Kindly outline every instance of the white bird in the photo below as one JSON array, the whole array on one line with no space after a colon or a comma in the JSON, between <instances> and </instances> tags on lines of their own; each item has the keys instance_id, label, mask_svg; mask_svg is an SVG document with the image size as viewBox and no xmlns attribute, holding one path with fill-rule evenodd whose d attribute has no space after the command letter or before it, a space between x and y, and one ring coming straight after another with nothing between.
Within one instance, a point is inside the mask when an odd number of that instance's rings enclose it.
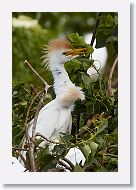
<instances>
[{"instance_id":1,"label":"white bird","mask_svg":"<svg viewBox=\"0 0 136 190\"><path fill-rule=\"evenodd\" d=\"M36 133L39 133L51 141L57 142L61 139L60 138L61 133L71 133L72 123L72 118L71 113L73 109L73 106L76 100L80 99L81 101L85 99L85 97L84 93L81 88L72 83L65 69L64 64L65 63L70 60L76 57L77 57L79 53L80 55L84 52L83 48L76 50L78 49L71 49L71 43L68 41L64 39L57 39L52 41L46 46L45 51L45 55L43 56L44 60L43 63L47 65L48 68L52 73L54 80L54 85L53 85L56 96L56 98L52 101L47 104L40 110L37 121L36 126ZM30 123L29 135L32 136L32 127L33 119ZM75 164L75 151L74 149L73 156L74 162ZM68 159L71 154L71 151L69 155L68 153ZM44 146L44 144L40 144L40 146ZM82 159L83 158L83 154L82 153L81 158ZM48 142L44 141L45 145ZM77 152L78 152L79 155L79 149Z\"/></svg>"},{"instance_id":2,"label":"white bird","mask_svg":"<svg viewBox=\"0 0 136 190\"><path fill-rule=\"evenodd\" d=\"M68 74L65 69L64 64L65 63L71 59L72 59L78 56L76 53L79 53L79 51L69 49L71 48L71 44L67 40L61 39L57 39L52 41L51 41L47 47L46 45L45 54L43 57L44 59L43 63L46 64L51 71L54 79L54 89L56 96L54 100L47 104L40 110L36 126L36 133L39 133L44 136L48 139L53 141L56 140L60 139L60 133L69 133L71 132L72 122L71 111L73 110L73 106L76 100L80 99L84 101L85 97L84 93L80 87L75 86L75 84L73 84L69 78ZM67 52L68 56L64 55L64 52ZM29 132L31 135L31 128ZM80 52L81 53L82 49Z\"/></svg>"}]
</instances>

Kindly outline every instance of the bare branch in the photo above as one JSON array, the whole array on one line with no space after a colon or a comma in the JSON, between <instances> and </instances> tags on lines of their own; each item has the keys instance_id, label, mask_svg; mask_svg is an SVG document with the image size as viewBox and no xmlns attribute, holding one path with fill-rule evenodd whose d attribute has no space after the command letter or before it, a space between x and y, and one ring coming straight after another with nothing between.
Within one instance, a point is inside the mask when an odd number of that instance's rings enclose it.
<instances>
[{"instance_id":1,"label":"bare branch","mask_svg":"<svg viewBox=\"0 0 136 190\"><path fill-rule=\"evenodd\" d=\"M36 95L32 101L28 109L25 122L25 136L26 140L25 142L25 138L24 141L23 145L24 147L24 143L27 142L28 142L28 146L29 148L28 152L30 161L30 167L31 165L30 171L35 172L36 170L35 160L34 156L35 144L36 130L36 126L39 113L40 110L43 104L43 99L47 93L49 87L50 87L47 82L43 79L31 65L26 59L25 62L36 75L44 84L45 86L45 91L42 95L41 97L39 96L43 91L38 92L40 93L36 93ZM32 106L34 102L37 97L39 97L40 99L39 103L38 104L34 119L33 118L33 122L30 122L28 125L28 120L30 111ZM32 137L30 138L28 130L30 125L31 128L32 126Z\"/></svg>"},{"instance_id":2,"label":"bare branch","mask_svg":"<svg viewBox=\"0 0 136 190\"><path fill-rule=\"evenodd\" d=\"M21 148L17 147L12 147L13 152L14 151L19 150L24 151L28 151L28 149Z\"/></svg>"},{"instance_id":3,"label":"bare branch","mask_svg":"<svg viewBox=\"0 0 136 190\"><path fill-rule=\"evenodd\" d=\"M59 159L59 164L63 166L70 171L73 172L73 169L67 165L64 161L60 160Z\"/></svg>"},{"instance_id":4,"label":"bare branch","mask_svg":"<svg viewBox=\"0 0 136 190\"><path fill-rule=\"evenodd\" d=\"M37 91L34 86L34 85L31 84L31 93L34 92L35 94L36 96L38 92ZM40 100L40 96L38 95L39 100Z\"/></svg>"},{"instance_id":5,"label":"bare branch","mask_svg":"<svg viewBox=\"0 0 136 190\"><path fill-rule=\"evenodd\" d=\"M97 68L94 63L93 65L92 63L92 66L96 71L99 76L100 76L100 72L99 72L101 68L101 62L98 60L93 60L99 62L100 64L100 68L98 70Z\"/></svg>"},{"instance_id":6,"label":"bare branch","mask_svg":"<svg viewBox=\"0 0 136 190\"><path fill-rule=\"evenodd\" d=\"M47 94L48 89L50 86L38 73L26 59L24 62L24 64L25 62L36 75L44 84L45 86L45 90Z\"/></svg>"},{"instance_id":7,"label":"bare branch","mask_svg":"<svg viewBox=\"0 0 136 190\"><path fill-rule=\"evenodd\" d=\"M63 160L68 163L70 167L74 170L74 164L68 159L64 157Z\"/></svg>"},{"instance_id":8,"label":"bare branch","mask_svg":"<svg viewBox=\"0 0 136 190\"><path fill-rule=\"evenodd\" d=\"M42 106L44 96L46 95L44 94L42 95L37 108L34 119L32 126L32 138L30 138L29 149L29 154L31 167L31 171L34 171L32 172L36 171L35 161L34 156L35 143L36 131L36 126L39 113L40 110Z\"/></svg>"},{"instance_id":9,"label":"bare branch","mask_svg":"<svg viewBox=\"0 0 136 190\"><path fill-rule=\"evenodd\" d=\"M93 46L96 36L96 31L99 25L100 19L100 17L102 13L99 13L98 18L96 22L96 23L93 33L90 45Z\"/></svg>"},{"instance_id":10,"label":"bare branch","mask_svg":"<svg viewBox=\"0 0 136 190\"><path fill-rule=\"evenodd\" d=\"M112 77L116 66L118 61L118 57L117 56L111 68L108 81L108 92L111 97L112 95Z\"/></svg>"},{"instance_id":11,"label":"bare branch","mask_svg":"<svg viewBox=\"0 0 136 190\"><path fill-rule=\"evenodd\" d=\"M30 139L28 134L28 130L29 126L28 124L29 114L33 104L37 97L39 97L39 95L44 91L39 91L41 92L38 92L31 102L27 112L24 126L25 128L25 133L26 141L28 141ZM23 148L23 147L22 146L22 148Z\"/></svg>"},{"instance_id":12,"label":"bare branch","mask_svg":"<svg viewBox=\"0 0 136 190\"><path fill-rule=\"evenodd\" d=\"M27 112L24 126L25 132L25 134L19 146L18 152L21 156L22 155L22 151L24 148L25 143L28 143L28 147L32 146L30 145L30 141L31 141L28 131L29 131L29 127L32 125L28 124L28 122L30 111L34 102L36 99L43 91L39 91L41 92L38 92L31 102ZM29 150L30 149L26 150L29 151ZM24 163L24 160L23 161Z\"/></svg>"},{"instance_id":13,"label":"bare branch","mask_svg":"<svg viewBox=\"0 0 136 190\"><path fill-rule=\"evenodd\" d=\"M39 113L40 110L42 106L44 96L46 95L44 94L43 94L38 104L38 105L35 115L33 123L32 136L32 140L34 141L35 140L35 136L36 134L35 133L36 129L36 125Z\"/></svg>"},{"instance_id":14,"label":"bare branch","mask_svg":"<svg viewBox=\"0 0 136 190\"><path fill-rule=\"evenodd\" d=\"M20 151L16 151L16 152L23 162L25 166L26 169L29 170L30 170L30 168L26 160L23 155L22 155Z\"/></svg>"},{"instance_id":15,"label":"bare branch","mask_svg":"<svg viewBox=\"0 0 136 190\"><path fill-rule=\"evenodd\" d=\"M40 136L41 137L48 142L54 144L62 144L48 139L46 137L39 133L36 133L36 136Z\"/></svg>"}]
</instances>

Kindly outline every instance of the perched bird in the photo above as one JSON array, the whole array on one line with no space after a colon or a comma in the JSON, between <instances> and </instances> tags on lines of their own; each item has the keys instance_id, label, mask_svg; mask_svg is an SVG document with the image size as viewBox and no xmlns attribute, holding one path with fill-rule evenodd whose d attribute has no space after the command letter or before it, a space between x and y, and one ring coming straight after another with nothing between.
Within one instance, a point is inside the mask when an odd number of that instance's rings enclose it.
<instances>
[{"instance_id":1,"label":"perched bird","mask_svg":"<svg viewBox=\"0 0 136 190\"><path fill-rule=\"evenodd\" d=\"M71 113L73 109L74 104L76 100L80 99L81 101L85 99L85 97L84 93L81 88L72 83L65 69L64 64L70 60L80 55L85 53L86 49L85 48L77 49L71 49L71 43L65 39L57 39L50 41L48 45L45 47L44 51L43 62L46 67L52 72L54 83L53 85L56 96L56 98L52 101L47 104L40 110L37 121L36 126L36 133L38 133L45 137L49 140L52 141L56 142L60 141L60 135L62 135L62 133L71 133L72 123L72 118ZM71 150L67 157L73 159L75 163L75 152L78 152L78 158L79 156L79 150L71 149L74 151L72 157L72 153ZM29 135L32 136L32 127L34 119L29 124L30 128L29 129ZM43 147L47 142L46 140L39 145ZM50 150L54 147L50 146ZM79 160L78 162L82 161L78 159Z\"/></svg>"},{"instance_id":2,"label":"perched bird","mask_svg":"<svg viewBox=\"0 0 136 190\"><path fill-rule=\"evenodd\" d=\"M65 69L64 64L65 63L74 58L78 56L78 54L84 53L84 49L83 48L76 50L78 49L71 49L71 45L70 42L64 39L56 39L51 41L50 41L48 45L46 46L44 50L45 54L43 57L43 62L46 66L52 73L54 80L54 85L53 85L56 96L56 98L52 101L47 104L40 110L36 126L36 132L39 133L44 136L48 139L51 140L56 141L60 139L60 134L63 133L69 133L71 132L72 122L71 111L73 110L73 106L76 100L80 99L84 101L85 97L84 93L80 87L75 86L71 81ZM31 134L31 128L28 133Z\"/></svg>"}]
</instances>

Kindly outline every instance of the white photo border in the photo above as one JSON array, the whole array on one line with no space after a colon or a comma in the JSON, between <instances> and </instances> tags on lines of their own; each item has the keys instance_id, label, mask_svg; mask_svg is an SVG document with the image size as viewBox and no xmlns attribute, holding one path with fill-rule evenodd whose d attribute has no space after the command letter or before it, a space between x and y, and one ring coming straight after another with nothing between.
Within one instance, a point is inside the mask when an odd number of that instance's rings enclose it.
<instances>
[{"instance_id":1,"label":"white photo border","mask_svg":"<svg viewBox=\"0 0 136 190\"><path fill-rule=\"evenodd\" d=\"M1 4L0 11L0 21L1 25L0 30L0 57L1 61L0 76L0 106L1 125L0 145L1 149L0 162L1 170L0 174L1 183L6 184L130 184L130 5L129 1L125 0L124 1L118 0L94 0L96 1L88 0L76 0L72 1L60 0L45 0L47 1L39 0L24 0L20 1L16 0L12 1L8 0L4 0ZM118 92L119 97L118 106L119 104L118 127L119 125L118 132L119 136L118 141L119 149L118 168L118 172L48 172L20 172L16 173L12 171L11 163L12 149L12 133L11 135L12 127L12 12L118 12L118 27L119 31L118 44L118 78L119 82L118 84L119 94Z\"/></svg>"}]
</instances>

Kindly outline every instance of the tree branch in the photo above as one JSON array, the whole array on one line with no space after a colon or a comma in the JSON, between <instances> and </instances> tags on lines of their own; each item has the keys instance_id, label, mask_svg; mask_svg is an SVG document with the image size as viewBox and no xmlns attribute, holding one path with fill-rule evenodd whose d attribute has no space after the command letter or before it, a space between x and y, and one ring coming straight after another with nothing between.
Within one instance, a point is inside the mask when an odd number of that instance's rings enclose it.
<instances>
[{"instance_id":1,"label":"tree branch","mask_svg":"<svg viewBox=\"0 0 136 190\"><path fill-rule=\"evenodd\" d=\"M12 147L13 152L14 151L19 150L24 151L28 151L28 149L21 148L17 147Z\"/></svg>"},{"instance_id":2,"label":"tree branch","mask_svg":"<svg viewBox=\"0 0 136 190\"><path fill-rule=\"evenodd\" d=\"M33 121L33 123L28 124L28 119L30 111L31 108L36 98L40 95L42 91L38 93L36 93L36 95L32 101L28 109L26 118L25 123L25 133L26 141L28 141L28 145L29 149L28 151L30 162L30 167L31 165L30 171L35 172L36 170L35 160L34 156L35 144L36 130L36 126L39 113L40 110L42 106L43 100L43 99L47 93L49 87L50 87L46 81L39 75L27 60L25 60L25 62L36 75L44 84L45 86L45 91L40 98L40 100L38 104L37 108ZM29 126L32 126L32 137L30 138L28 130ZM24 146L25 141L25 139L23 144Z\"/></svg>"},{"instance_id":3,"label":"tree branch","mask_svg":"<svg viewBox=\"0 0 136 190\"><path fill-rule=\"evenodd\" d=\"M34 85L31 84L31 95L33 91L35 94L36 96L38 92L37 91L34 86ZM40 94L38 97L40 101Z\"/></svg>"},{"instance_id":4,"label":"tree branch","mask_svg":"<svg viewBox=\"0 0 136 190\"><path fill-rule=\"evenodd\" d=\"M68 163L70 167L74 170L74 166L72 162L68 159L64 157L63 160Z\"/></svg>"},{"instance_id":5,"label":"tree branch","mask_svg":"<svg viewBox=\"0 0 136 190\"><path fill-rule=\"evenodd\" d=\"M54 144L60 144L60 143L47 139L47 138L38 132L37 134L36 132L36 136L40 136L41 137L48 142Z\"/></svg>"},{"instance_id":6,"label":"tree branch","mask_svg":"<svg viewBox=\"0 0 136 190\"><path fill-rule=\"evenodd\" d=\"M36 130L36 126L39 113L39 112L41 108L44 96L44 94L43 94L39 102L36 112L33 123L32 128L32 138L30 138L29 149L28 153L29 152L30 163L31 167L31 171L35 172L36 170L35 162L34 155L35 144Z\"/></svg>"},{"instance_id":7,"label":"tree branch","mask_svg":"<svg viewBox=\"0 0 136 190\"><path fill-rule=\"evenodd\" d=\"M44 84L45 86L45 90L47 94L47 92L49 87L50 87L52 86L48 84L38 73L31 65L26 59L24 62L25 63L29 66L29 67L36 75Z\"/></svg>"},{"instance_id":8,"label":"tree branch","mask_svg":"<svg viewBox=\"0 0 136 190\"><path fill-rule=\"evenodd\" d=\"M64 161L60 160L59 159L59 164L63 166L70 171L73 172L73 169L67 165Z\"/></svg>"},{"instance_id":9,"label":"tree branch","mask_svg":"<svg viewBox=\"0 0 136 190\"><path fill-rule=\"evenodd\" d=\"M16 151L16 152L23 162L25 166L26 169L29 170L30 170L30 168L26 160L23 155L22 155L20 151Z\"/></svg>"},{"instance_id":10,"label":"tree branch","mask_svg":"<svg viewBox=\"0 0 136 190\"><path fill-rule=\"evenodd\" d=\"M102 13L99 13L98 18L96 22L96 23L93 33L90 45L93 46L96 36L96 32L99 25L100 19L100 15L101 17Z\"/></svg>"},{"instance_id":11,"label":"tree branch","mask_svg":"<svg viewBox=\"0 0 136 190\"><path fill-rule=\"evenodd\" d=\"M28 133L29 125L28 124L29 114L33 104L37 97L39 97L39 95L44 91L39 91L41 92L38 92L31 102L27 112L24 126L25 130L25 136L27 141L29 141L30 138L29 137ZM23 147L22 146L22 148L23 148Z\"/></svg>"}]
</instances>

